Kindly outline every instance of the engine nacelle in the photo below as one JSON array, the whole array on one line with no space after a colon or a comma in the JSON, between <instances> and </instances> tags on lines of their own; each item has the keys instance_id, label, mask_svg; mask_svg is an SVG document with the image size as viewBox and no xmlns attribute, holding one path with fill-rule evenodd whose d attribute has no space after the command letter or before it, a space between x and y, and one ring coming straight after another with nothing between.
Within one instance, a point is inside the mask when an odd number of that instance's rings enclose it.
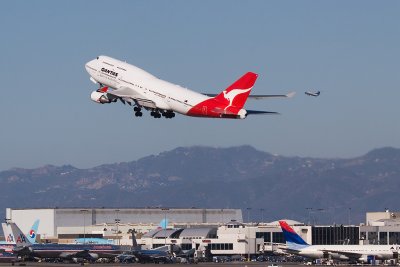
<instances>
[{"instance_id":1,"label":"engine nacelle","mask_svg":"<svg viewBox=\"0 0 400 267\"><path fill-rule=\"evenodd\" d=\"M95 91L94 90L91 94L91 100L97 103L101 103L102 104L106 103L110 103L113 101L107 97L107 93Z\"/></svg>"},{"instance_id":2,"label":"engine nacelle","mask_svg":"<svg viewBox=\"0 0 400 267\"><path fill-rule=\"evenodd\" d=\"M245 119L247 116L247 111L245 109L241 109L238 113L238 118L243 119Z\"/></svg>"},{"instance_id":3,"label":"engine nacelle","mask_svg":"<svg viewBox=\"0 0 400 267\"><path fill-rule=\"evenodd\" d=\"M96 253L89 253L90 258L94 260L97 260L99 257L100 256Z\"/></svg>"}]
</instances>

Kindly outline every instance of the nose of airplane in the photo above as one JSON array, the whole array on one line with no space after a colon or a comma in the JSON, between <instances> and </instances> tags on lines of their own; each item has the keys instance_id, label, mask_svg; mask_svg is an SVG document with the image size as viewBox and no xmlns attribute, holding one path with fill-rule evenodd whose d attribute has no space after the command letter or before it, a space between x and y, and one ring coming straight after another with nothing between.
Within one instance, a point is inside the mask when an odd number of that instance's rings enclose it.
<instances>
[{"instance_id":1,"label":"nose of airplane","mask_svg":"<svg viewBox=\"0 0 400 267\"><path fill-rule=\"evenodd\" d=\"M86 71L90 74L94 72L95 71L96 71L95 65L96 61L97 60L93 60L88 62L85 64L85 67Z\"/></svg>"}]
</instances>

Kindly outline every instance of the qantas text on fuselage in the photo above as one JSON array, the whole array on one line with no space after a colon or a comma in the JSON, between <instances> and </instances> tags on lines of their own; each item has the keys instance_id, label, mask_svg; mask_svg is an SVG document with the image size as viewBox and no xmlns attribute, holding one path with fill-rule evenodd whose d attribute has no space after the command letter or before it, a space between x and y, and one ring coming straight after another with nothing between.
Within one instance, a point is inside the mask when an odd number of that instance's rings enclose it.
<instances>
[{"instance_id":1,"label":"qantas text on fuselage","mask_svg":"<svg viewBox=\"0 0 400 267\"><path fill-rule=\"evenodd\" d=\"M91 77L90 80L99 85L99 88L91 93L91 99L96 102L102 104L120 101L125 104L126 103L134 107L135 116L139 117L143 116L142 109L149 110L154 118L159 118L162 116L166 118L173 118L178 113L189 116L199 117L222 118L243 119L252 114L276 114L276 112L249 110L244 109L244 105L248 97L258 99L277 97L290 97L295 93L291 93L284 95L249 95L252 89L258 76L256 73L248 72L219 94L202 94L163 80L159 79L151 74L135 66L113 58L105 56L100 56L95 59L88 62L85 66L87 71Z\"/></svg>"}]
</instances>

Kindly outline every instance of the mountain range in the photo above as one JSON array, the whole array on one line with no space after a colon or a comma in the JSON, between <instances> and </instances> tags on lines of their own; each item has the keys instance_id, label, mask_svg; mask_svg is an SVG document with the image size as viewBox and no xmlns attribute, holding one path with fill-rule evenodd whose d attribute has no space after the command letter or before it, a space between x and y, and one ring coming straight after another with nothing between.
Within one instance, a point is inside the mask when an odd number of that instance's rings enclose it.
<instances>
[{"instance_id":1,"label":"mountain range","mask_svg":"<svg viewBox=\"0 0 400 267\"><path fill-rule=\"evenodd\" d=\"M0 172L0 214L4 219L6 207L18 208L91 207L185 207L212 208L240 208L243 212L244 221L270 221L285 218L314 223L364 223L366 211L382 211L386 209L398 209L400 181L400 149L387 147L373 150L363 156L347 159L331 159L279 156L257 150L250 146L243 146L227 148L195 147L181 147L155 155L148 156L135 161L102 165L87 169L79 169L69 165L59 166L48 165L33 169L15 168Z\"/></svg>"}]
</instances>

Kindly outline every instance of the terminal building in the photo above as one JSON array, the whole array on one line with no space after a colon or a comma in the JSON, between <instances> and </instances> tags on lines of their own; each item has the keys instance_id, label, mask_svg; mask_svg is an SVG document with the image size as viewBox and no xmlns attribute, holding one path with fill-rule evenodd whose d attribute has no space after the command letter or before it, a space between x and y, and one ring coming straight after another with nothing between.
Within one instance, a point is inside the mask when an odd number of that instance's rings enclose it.
<instances>
[{"instance_id":1,"label":"terminal building","mask_svg":"<svg viewBox=\"0 0 400 267\"><path fill-rule=\"evenodd\" d=\"M267 223L243 223L242 213L241 209L205 209L193 208L189 209L161 208L114 209L71 209L60 208L58 209L7 209L7 217L19 225L22 231L27 232L35 220L40 219L38 236L42 242L72 243L78 238L104 238L115 244L128 245L132 244L132 233L134 233L139 244L144 248L151 249L166 245L179 245L185 250L195 248L198 253L210 252L214 255L243 255L248 257L264 253L279 252L278 244L286 243L278 221ZM386 211L384 212L369 212L366 216L366 223L359 225L307 225L303 223L291 220L286 220L307 243L316 245L329 244L400 244L400 213ZM166 228L160 227L160 220L169 221Z\"/></svg>"}]
</instances>

